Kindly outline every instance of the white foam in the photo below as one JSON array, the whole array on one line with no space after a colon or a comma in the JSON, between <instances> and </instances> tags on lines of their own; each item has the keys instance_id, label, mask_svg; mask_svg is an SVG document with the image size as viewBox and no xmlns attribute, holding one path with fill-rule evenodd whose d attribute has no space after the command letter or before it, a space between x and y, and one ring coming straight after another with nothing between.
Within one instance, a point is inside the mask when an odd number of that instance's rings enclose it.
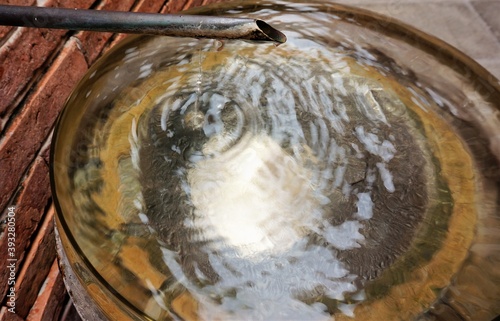
<instances>
[{"instance_id":1,"label":"white foam","mask_svg":"<svg viewBox=\"0 0 500 321\"><path fill-rule=\"evenodd\" d=\"M340 74L334 73L336 74L332 74L333 85L335 89L339 91L342 95L347 96L347 91L344 86L343 80L344 76Z\"/></svg>"},{"instance_id":2,"label":"white foam","mask_svg":"<svg viewBox=\"0 0 500 321\"><path fill-rule=\"evenodd\" d=\"M358 210L356 214L357 217L362 220L367 220L372 218L373 214L373 207L374 205L369 192L367 193L359 193L357 194L358 198L357 206Z\"/></svg>"},{"instance_id":3,"label":"white foam","mask_svg":"<svg viewBox=\"0 0 500 321\"><path fill-rule=\"evenodd\" d=\"M141 202L137 199L135 199L134 198L133 203L137 210L142 210L142 206Z\"/></svg>"},{"instance_id":4,"label":"white foam","mask_svg":"<svg viewBox=\"0 0 500 321\"><path fill-rule=\"evenodd\" d=\"M383 181L385 188L391 193L395 191L395 187L393 183L392 176L392 175L384 163L377 163L376 165L379 171L379 173Z\"/></svg>"},{"instance_id":5,"label":"white foam","mask_svg":"<svg viewBox=\"0 0 500 321\"><path fill-rule=\"evenodd\" d=\"M354 317L354 311L357 304L347 304L339 303L337 307L342 313L349 317Z\"/></svg>"},{"instance_id":6,"label":"white foam","mask_svg":"<svg viewBox=\"0 0 500 321\"><path fill-rule=\"evenodd\" d=\"M165 300L164 295L162 292L158 291L150 280L151 279L145 279L145 282L147 287L150 291L152 295L154 300L162 309L167 310L168 310L168 308L165 304Z\"/></svg>"},{"instance_id":7,"label":"white foam","mask_svg":"<svg viewBox=\"0 0 500 321\"><path fill-rule=\"evenodd\" d=\"M128 138L131 148L130 152L132 165L133 165L134 169L139 170L140 170L139 165L139 147L138 142L137 127L136 120L134 117L132 120L131 126L131 130Z\"/></svg>"},{"instance_id":8,"label":"white foam","mask_svg":"<svg viewBox=\"0 0 500 321\"><path fill-rule=\"evenodd\" d=\"M169 117L169 113L178 109L181 103L181 99L176 99L170 106L170 102L165 103L162 109L162 112L160 120L160 125L163 131L167 131L167 124Z\"/></svg>"},{"instance_id":9,"label":"white foam","mask_svg":"<svg viewBox=\"0 0 500 321\"><path fill-rule=\"evenodd\" d=\"M291 251L291 256L296 260L292 261L285 257L276 257L253 261L237 259L231 260L231 268L239 272L233 274L219 257L214 255L209 255L211 264L220 276L220 280L216 285L207 287L204 289L220 296L228 289L238 289L235 297L224 297L220 307L208 306L208 314L216 316L220 310L228 311L234 319L241 320L327 320L332 318L322 305L309 305L297 299L304 291L314 291L318 286L327 287L326 294L333 298L344 299L344 293L355 290L347 271L333 255L331 251L323 247L315 246L311 247L306 250L307 239L295 244ZM248 279L253 281L252 286L246 285Z\"/></svg>"},{"instance_id":10,"label":"white foam","mask_svg":"<svg viewBox=\"0 0 500 321\"><path fill-rule=\"evenodd\" d=\"M147 216L147 215L144 214L144 213L140 213L138 214L140 219L142 223L147 225L148 223L149 225L149 220Z\"/></svg>"},{"instance_id":11,"label":"white foam","mask_svg":"<svg viewBox=\"0 0 500 321\"><path fill-rule=\"evenodd\" d=\"M325 238L331 245L340 250L346 250L360 247L359 243L365 240L364 236L358 231L364 226L360 222L356 221L346 221L338 226L328 226L325 230L323 235Z\"/></svg>"},{"instance_id":12,"label":"white foam","mask_svg":"<svg viewBox=\"0 0 500 321\"><path fill-rule=\"evenodd\" d=\"M389 126L390 126L380 105L373 95L372 90L374 89L364 84L360 85L355 83L356 97L357 102L356 107L369 119L375 122L382 122Z\"/></svg>"},{"instance_id":13,"label":"white foam","mask_svg":"<svg viewBox=\"0 0 500 321\"><path fill-rule=\"evenodd\" d=\"M355 129L356 135L358 139L365 147L367 151L374 155L380 156L384 162L390 161L394 156L396 152L394 145L389 141L385 139L382 143L378 136L372 133L365 133L363 126L357 126Z\"/></svg>"},{"instance_id":14,"label":"white foam","mask_svg":"<svg viewBox=\"0 0 500 321\"><path fill-rule=\"evenodd\" d=\"M140 78L144 78L148 76L152 73L153 69L152 68L153 64L151 63L147 64L145 64L140 67L140 70L139 68L140 73L138 77L140 80Z\"/></svg>"}]
</instances>

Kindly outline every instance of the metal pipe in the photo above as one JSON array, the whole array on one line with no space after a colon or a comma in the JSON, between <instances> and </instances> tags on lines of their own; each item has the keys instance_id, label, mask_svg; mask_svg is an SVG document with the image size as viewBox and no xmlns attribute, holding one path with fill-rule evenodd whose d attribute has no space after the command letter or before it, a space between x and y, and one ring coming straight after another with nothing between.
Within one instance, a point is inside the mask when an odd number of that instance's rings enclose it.
<instances>
[{"instance_id":1,"label":"metal pipe","mask_svg":"<svg viewBox=\"0 0 500 321\"><path fill-rule=\"evenodd\" d=\"M96 31L120 33L132 33L162 35L177 37L212 38L219 39L242 39L260 41L272 41L283 44L286 40L286 36L263 21L254 19L210 16L160 14L110 11L45 7L0 5L0 25L29 27Z\"/></svg>"}]
</instances>

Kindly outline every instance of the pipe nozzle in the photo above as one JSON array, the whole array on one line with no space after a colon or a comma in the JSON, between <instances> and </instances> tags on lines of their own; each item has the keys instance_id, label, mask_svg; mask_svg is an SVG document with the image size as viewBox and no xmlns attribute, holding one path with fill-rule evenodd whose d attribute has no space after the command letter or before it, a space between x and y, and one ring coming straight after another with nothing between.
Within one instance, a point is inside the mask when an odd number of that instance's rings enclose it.
<instances>
[{"instance_id":1,"label":"pipe nozzle","mask_svg":"<svg viewBox=\"0 0 500 321\"><path fill-rule=\"evenodd\" d=\"M100 31L105 32L128 33L163 35L177 37L212 38L219 39L242 39L260 41L271 41L279 43L283 43L287 40L285 35L262 20L212 16L160 14L93 10L23 6L0 5L0 25L77 30Z\"/></svg>"}]
</instances>

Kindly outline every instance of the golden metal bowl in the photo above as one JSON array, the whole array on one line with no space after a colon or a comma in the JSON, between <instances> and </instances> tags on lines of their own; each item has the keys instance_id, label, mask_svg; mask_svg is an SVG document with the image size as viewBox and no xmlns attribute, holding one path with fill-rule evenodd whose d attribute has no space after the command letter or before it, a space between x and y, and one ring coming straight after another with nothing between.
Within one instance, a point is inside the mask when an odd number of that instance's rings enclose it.
<instances>
[{"instance_id":1,"label":"golden metal bowl","mask_svg":"<svg viewBox=\"0 0 500 321\"><path fill-rule=\"evenodd\" d=\"M263 1L230 3L198 9L193 13L252 17L266 20L289 37L284 45L146 36L129 38L98 61L75 89L57 124L53 142L51 177L56 203L60 250L68 284L80 313L87 319L140 320L490 320L500 313L500 219L499 215L500 103L499 82L475 62L447 44L395 20L362 10L326 2Z\"/></svg>"}]
</instances>

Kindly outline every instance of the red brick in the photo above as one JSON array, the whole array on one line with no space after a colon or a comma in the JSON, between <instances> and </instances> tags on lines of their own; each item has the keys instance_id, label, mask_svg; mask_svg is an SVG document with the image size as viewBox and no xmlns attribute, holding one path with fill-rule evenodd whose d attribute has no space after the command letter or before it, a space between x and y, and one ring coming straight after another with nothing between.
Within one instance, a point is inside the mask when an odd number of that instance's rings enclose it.
<instances>
[{"instance_id":1,"label":"red brick","mask_svg":"<svg viewBox=\"0 0 500 321\"><path fill-rule=\"evenodd\" d=\"M12 313L7 310L7 306L6 308L5 306L1 308L0 313L0 321L22 321L24 320L15 313Z\"/></svg>"},{"instance_id":2,"label":"red brick","mask_svg":"<svg viewBox=\"0 0 500 321\"><path fill-rule=\"evenodd\" d=\"M36 29L20 28L16 32L5 45L0 48L0 63L4 68L0 82L0 113L1 118L6 118L13 109L18 96L25 90L25 86L29 83L34 76L37 70L41 68L52 52L59 44L66 32L59 30Z\"/></svg>"},{"instance_id":3,"label":"red brick","mask_svg":"<svg viewBox=\"0 0 500 321\"><path fill-rule=\"evenodd\" d=\"M40 222L50 198L50 185L47 164L43 158L37 157L27 177L23 183L19 192L16 203L10 205L18 205L15 211L16 227L16 239L15 246L17 262L17 273L25 257L25 252L29 246L30 241ZM0 239L0 262L7 262L7 233L4 233ZM6 294L8 286L7 281L8 276L3 268L0 274L0 294L2 298Z\"/></svg>"},{"instance_id":4,"label":"red brick","mask_svg":"<svg viewBox=\"0 0 500 321\"><path fill-rule=\"evenodd\" d=\"M203 5L207 5L213 3L223 2L226 0L182 0L178 1L169 1L162 10L162 13L176 13L182 10L186 10L190 8L197 7Z\"/></svg>"},{"instance_id":5,"label":"red brick","mask_svg":"<svg viewBox=\"0 0 500 321\"><path fill-rule=\"evenodd\" d=\"M59 46L67 31L63 30L54 30L31 28L19 28L0 49L0 64L4 68L0 82L0 114L0 118L4 119L9 116L15 107L15 103L19 100L19 96L27 91L27 86L41 69L51 55ZM70 7L88 8L92 4L93 0L82 0L74 1L70 0L58 1L52 0L47 2L47 6Z\"/></svg>"},{"instance_id":6,"label":"red brick","mask_svg":"<svg viewBox=\"0 0 500 321\"><path fill-rule=\"evenodd\" d=\"M50 271L45 281L44 285L28 315L25 321L50 321L58 319L64 304L64 299L66 295L66 292L63 280L56 260L54 260Z\"/></svg>"},{"instance_id":7,"label":"red brick","mask_svg":"<svg viewBox=\"0 0 500 321\"><path fill-rule=\"evenodd\" d=\"M140 0L140 2L134 6L133 10L131 11L138 12L146 12L155 13L159 12L162 8L164 4L160 1ZM110 44L104 49L104 52L108 50L129 36L128 34L117 34Z\"/></svg>"},{"instance_id":8,"label":"red brick","mask_svg":"<svg viewBox=\"0 0 500 321\"><path fill-rule=\"evenodd\" d=\"M220 3L230 1L228 0L204 0L203 3L203 5L207 5L215 3Z\"/></svg>"},{"instance_id":9,"label":"red brick","mask_svg":"<svg viewBox=\"0 0 500 321\"><path fill-rule=\"evenodd\" d=\"M189 0L183 9L184 10L188 10L186 9L197 7L202 5L203 1L204 0Z\"/></svg>"},{"instance_id":10,"label":"red brick","mask_svg":"<svg viewBox=\"0 0 500 321\"><path fill-rule=\"evenodd\" d=\"M159 1L141 0L140 0L138 4L134 6L133 10L131 11L138 12L147 12L156 13L160 11L163 6L164 2L163 0Z\"/></svg>"},{"instance_id":11,"label":"red brick","mask_svg":"<svg viewBox=\"0 0 500 321\"><path fill-rule=\"evenodd\" d=\"M182 10L186 5L188 1L189 0L181 0L177 1L168 1L167 3L162 10L162 13L175 13Z\"/></svg>"},{"instance_id":12,"label":"red brick","mask_svg":"<svg viewBox=\"0 0 500 321\"><path fill-rule=\"evenodd\" d=\"M30 309L34 303L47 275L49 274L52 264L56 258L54 228L54 221L53 219L54 211L53 206L48 212L40 229L27 256L16 281L16 286L18 301L16 306L17 314L23 318L27 317Z\"/></svg>"},{"instance_id":13,"label":"red brick","mask_svg":"<svg viewBox=\"0 0 500 321\"><path fill-rule=\"evenodd\" d=\"M83 8L81 9L89 8L97 1L95 0L57 0L57 4L53 6L55 7L70 8Z\"/></svg>"},{"instance_id":14,"label":"red brick","mask_svg":"<svg viewBox=\"0 0 500 321\"><path fill-rule=\"evenodd\" d=\"M0 177L2 177L2 184L0 184L0 209L4 208L12 195L21 178L44 141L49 134L59 113L63 107L64 103L76 84L84 74L88 68L82 53L78 50L74 41L69 41L28 100L20 113L13 121L5 136L4 140L0 142Z\"/></svg>"},{"instance_id":15,"label":"red brick","mask_svg":"<svg viewBox=\"0 0 500 321\"><path fill-rule=\"evenodd\" d=\"M79 41L80 48L84 54L87 62L90 66L100 55L100 54L108 40L110 39L113 34L112 33L96 32L91 32L86 31L82 32L78 32L75 36ZM129 11L134 4L135 0L124 0L118 1L108 0L101 4L97 9L100 10L127 11Z\"/></svg>"},{"instance_id":16,"label":"red brick","mask_svg":"<svg viewBox=\"0 0 500 321\"><path fill-rule=\"evenodd\" d=\"M24 5L28 6L33 4L36 2L33 0L0 0L0 4L3 5Z\"/></svg>"}]
</instances>

